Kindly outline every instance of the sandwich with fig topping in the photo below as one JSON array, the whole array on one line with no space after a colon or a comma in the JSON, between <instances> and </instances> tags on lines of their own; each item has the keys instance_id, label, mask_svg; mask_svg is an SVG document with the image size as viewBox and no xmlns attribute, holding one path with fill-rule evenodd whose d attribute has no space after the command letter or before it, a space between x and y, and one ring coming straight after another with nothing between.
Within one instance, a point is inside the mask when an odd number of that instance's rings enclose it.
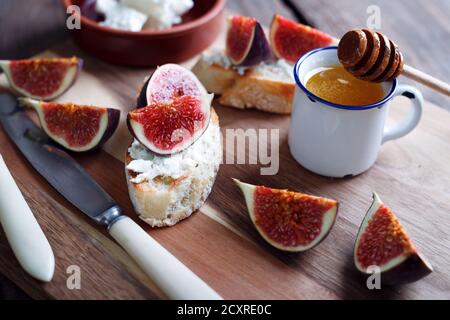
<instances>
[{"instance_id":1,"label":"sandwich with fig topping","mask_svg":"<svg viewBox=\"0 0 450 320\"><path fill-rule=\"evenodd\" d=\"M222 147L218 117L211 105L214 94L209 94L192 72L176 64L167 64L159 67L145 83L138 97L138 108L128 113L127 124L134 137L126 156L126 175L130 198L139 217L153 227L171 226L189 216L203 205L212 189L222 158Z\"/></svg>"},{"instance_id":2,"label":"sandwich with fig topping","mask_svg":"<svg viewBox=\"0 0 450 320\"><path fill-rule=\"evenodd\" d=\"M318 30L285 18L279 15L275 15L271 24L268 39L261 25L255 18L240 16L229 16L225 47L225 49L214 49L204 52L192 70L209 92L220 95L219 102L224 105L242 109L253 108L264 111L281 114L291 114L295 86L293 67L296 61L308 51L336 43L334 38Z\"/></svg>"}]
</instances>

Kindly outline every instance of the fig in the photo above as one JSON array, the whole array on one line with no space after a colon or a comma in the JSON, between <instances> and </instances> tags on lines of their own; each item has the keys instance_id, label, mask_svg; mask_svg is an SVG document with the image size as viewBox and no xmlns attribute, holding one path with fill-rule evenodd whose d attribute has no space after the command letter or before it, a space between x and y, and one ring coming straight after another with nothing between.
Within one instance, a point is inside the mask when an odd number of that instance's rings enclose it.
<instances>
[{"instance_id":1,"label":"fig","mask_svg":"<svg viewBox=\"0 0 450 320\"><path fill-rule=\"evenodd\" d=\"M207 95L207 91L194 74L189 70L177 64L165 64L165 65L158 67L147 82L142 91L145 91L146 95L146 101L137 102L139 106L147 106L155 102L170 102L172 99L184 96L184 95L196 97Z\"/></svg>"},{"instance_id":2,"label":"fig","mask_svg":"<svg viewBox=\"0 0 450 320\"><path fill-rule=\"evenodd\" d=\"M69 89L74 82L82 66L82 60L76 57L70 58L46 58L19 60L6 60L0 61L0 67L6 75L9 81L11 87L17 94L28 97L41 100L51 100L59 96Z\"/></svg>"},{"instance_id":3,"label":"fig","mask_svg":"<svg viewBox=\"0 0 450 320\"><path fill-rule=\"evenodd\" d=\"M178 97L174 97L168 101L153 101L146 107L137 109L129 112L127 119L128 128L135 138L142 144L150 150L158 154L167 155L179 152L187 148L199 138L205 131L209 123L211 102L213 98L213 93L201 96L194 96L186 95Z\"/></svg>"},{"instance_id":4,"label":"fig","mask_svg":"<svg viewBox=\"0 0 450 320\"><path fill-rule=\"evenodd\" d=\"M253 66L258 64L271 58L271 50L267 39L263 29L258 21L254 18L242 16L230 16L228 22L228 28L226 38L226 53L233 65L238 66Z\"/></svg>"},{"instance_id":5,"label":"fig","mask_svg":"<svg viewBox=\"0 0 450 320\"><path fill-rule=\"evenodd\" d=\"M19 104L24 107L32 107L37 113L41 126L50 138L67 149L77 152L92 150L100 146L110 138L118 126L120 115L120 110L110 108L90 106L78 105L71 103L59 103L38 101L30 98L19 98Z\"/></svg>"},{"instance_id":6,"label":"fig","mask_svg":"<svg viewBox=\"0 0 450 320\"><path fill-rule=\"evenodd\" d=\"M320 243L329 233L336 219L338 208L338 203L333 200L291 191L252 185L233 179L243 192L250 217L257 230L266 241L273 246L281 250L295 252L305 251L314 247Z\"/></svg>"},{"instance_id":7,"label":"fig","mask_svg":"<svg viewBox=\"0 0 450 320\"><path fill-rule=\"evenodd\" d=\"M387 208L375 192L373 195L373 201L360 227L354 249L354 262L357 269L364 274L373 274L367 269L371 266L377 266L380 270L381 282L390 285L403 284L416 281L424 277L432 272L432 267L422 255L417 250L397 218L389 208Z\"/></svg>"},{"instance_id":8,"label":"fig","mask_svg":"<svg viewBox=\"0 0 450 320\"><path fill-rule=\"evenodd\" d=\"M291 63L295 63L301 56L310 51L317 48L331 45L334 38L323 32L306 25L304 25L278 15L274 15L273 19L270 26L270 42L274 53L277 58L284 59Z\"/></svg>"}]
</instances>

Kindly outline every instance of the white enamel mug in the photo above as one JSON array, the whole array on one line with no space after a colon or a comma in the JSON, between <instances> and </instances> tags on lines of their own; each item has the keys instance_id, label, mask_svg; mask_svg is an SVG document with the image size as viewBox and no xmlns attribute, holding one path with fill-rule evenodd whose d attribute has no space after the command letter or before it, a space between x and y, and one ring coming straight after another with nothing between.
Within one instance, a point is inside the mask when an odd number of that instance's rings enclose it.
<instances>
[{"instance_id":1,"label":"white enamel mug","mask_svg":"<svg viewBox=\"0 0 450 320\"><path fill-rule=\"evenodd\" d=\"M340 63L337 57L337 47L324 47L312 51L303 56L295 65L294 74L296 85L288 142L292 156L305 168L320 175L332 177L346 177L360 174L370 168L375 162L381 145L387 141L397 139L407 134L415 128L421 117L423 105L423 97L419 90L410 86L397 84L397 80L381 83L385 97L380 101L366 106L348 106L332 103L320 98L307 90L305 84L318 68ZM404 95L412 101L412 108L407 117L391 127L385 126L391 100L398 95Z\"/></svg>"}]
</instances>

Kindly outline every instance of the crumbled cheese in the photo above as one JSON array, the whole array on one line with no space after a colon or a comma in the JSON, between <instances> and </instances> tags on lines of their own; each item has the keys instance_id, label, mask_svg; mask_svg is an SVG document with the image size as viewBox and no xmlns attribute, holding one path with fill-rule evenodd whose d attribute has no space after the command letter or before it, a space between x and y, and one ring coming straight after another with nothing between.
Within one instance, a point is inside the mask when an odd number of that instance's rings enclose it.
<instances>
[{"instance_id":1,"label":"crumbled cheese","mask_svg":"<svg viewBox=\"0 0 450 320\"><path fill-rule=\"evenodd\" d=\"M202 58L206 63L210 65L215 64L221 66L226 69L228 69L232 66L230 60L225 53L221 49L217 48L213 48L202 53Z\"/></svg>"},{"instance_id":2,"label":"crumbled cheese","mask_svg":"<svg viewBox=\"0 0 450 320\"><path fill-rule=\"evenodd\" d=\"M133 31L139 31L144 28L153 29L166 29L171 27L175 24L181 23L181 16L192 8L194 4L192 0L104 0L96 0L96 10L105 15L105 21L100 22L100 24L111 27L121 29Z\"/></svg>"},{"instance_id":3,"label":"crumbled cheese","mask_svg":"<svg viewBox=\"0 0 450 320\"><path fill-rule=\"evenodd\" d=\"M98 23L102 25L118 29L133 31L141 31L147 19L146 15L134 9L128 7L120 3L115 0L96 0L96 10L101 13L105 16L105 20Z\"/></svg>"},{"instance_id":4,"label":"crumbled cheese","mask_svg":"<svg viewBox=\"0 0 450 320\"><path fill-rule=\"evenodd\" d=\"M194 4L193 0L122 0L123 3L147 15L148 19L146 26L152 29L165 29L181 22L181 16L192 8Z\"/></svg>"},{"instance_id":5,"label":"crumbled cheese","mask_svg":"<svg viewBox=\"0 0 450 320\"><path fill-rule=\"evenodd\" d=\"M240 75L243 76L245 74L246 70L250 69L248 68L250 67L235 67L236 72Z\"/></svg>"},{"instance_id":6,"label":"crumbled cheese","mask_svg":"<svg viewBox=\"0 0 450 320\"><path fill-rule=\"evenodd\" d=\"M255 73L265 78L270 78L274 80L282 81L286 82L286 80L290 80L290 82L294 82L293 65L289 64L286 60L282 59L277 60L272 62L268 62L262 63L255 67Z\"/></svg>"},{"instance_id":7,"label":"crumbled cheese","mask_svg":"<svg viewBox=\"0 0 450 320\"><path fill-rule=\"evenodd\" d=\"M149 183L149 187L160 189L166 186L156 183L152 180L157 177L170 177L174 179L189 175L195 170L199 171L194 175L200 177L210 172L209 167L214 166L216 154L209 152L209 150L215 150L216 146L220 144L220 128L216 125L210 124L202 136L196 142L186 149L181 152L168 156L157 155L146 148L135 139L128 151L133 160L126 167L130 170L138 174L130 181L137 184L146 181Z\"/></svg>"}]
</instances>

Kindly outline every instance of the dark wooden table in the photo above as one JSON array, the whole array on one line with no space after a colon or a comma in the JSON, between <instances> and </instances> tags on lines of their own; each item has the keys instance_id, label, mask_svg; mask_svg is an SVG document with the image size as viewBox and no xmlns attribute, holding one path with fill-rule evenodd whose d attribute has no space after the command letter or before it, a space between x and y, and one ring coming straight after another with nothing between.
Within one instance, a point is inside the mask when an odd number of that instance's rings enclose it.
<instances>
[{"instance_id":1,"label":"dark wooden table","mask_svg":"<svg viewBox=\"0 0 450 320\"><path fill-rule=\"evenodd\" d=\"M381 11L381 31L396 41L402 49L408 63L445 81L450 82L450 66L447 61L450 50L450 25L447 20L450 15L450 2L446 0L427 1L423 0L394 1L386 0L279 0L228 0L227 7L232 11L257 17L263 24L268 25L274 12L315 26L337 37L341 36L348 29L365 26L368 15L366 11L369 5L377 5ZM68 36L65 26L65 15L59 0L0 0L0 29L2 33L0 40L0 59L26 58L43 50L49 46L63 40ZM0 275L0 298L28 298L25 294L15 287L11 282ZM450 99L422 87L425 98L450 111ZM5 240L1 230L1 238Z\"/></svg>"}]
</instances>

